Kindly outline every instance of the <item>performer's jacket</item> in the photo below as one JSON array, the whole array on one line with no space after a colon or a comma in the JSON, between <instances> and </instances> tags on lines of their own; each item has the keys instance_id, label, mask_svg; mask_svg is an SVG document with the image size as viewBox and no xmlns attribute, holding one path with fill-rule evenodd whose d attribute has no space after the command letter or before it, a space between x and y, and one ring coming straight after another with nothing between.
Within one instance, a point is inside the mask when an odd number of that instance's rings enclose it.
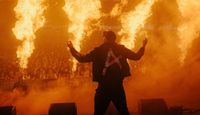
<instances>
[{"instance_id":1,"label":"performer's jacket","mask_svg":"<svg viewBox=\"0 0 200 115\"><path fill-rule=\"evenodd\" d=\"M105 43L96 48L87 54L85 55L83 55L78 52L73 48L70 49L73 56L80 62L92 62L93 68L92 67L93 77L93 81L101 82L105 75L106 76L110 74L111 75L115 75L122 78L123 80L123 78L131 75L130 72L129 63L128 65L127 59L136 60L138 60L143 56L144 52L144 47L140 48L138 52L136 53L130 50L124 46L116 43L115 42L113 43ZM112 53L113 51L114 57L111 56L111 58L114 58L109 60L113 60L113 59L117 60L115 64L114 62L113 64L106 68L105 74L103 74L103 72L105 68L105 64L108 58L108 53L111 49ZM116 63L118 62L120 62L121 63Z\"/></svg>"}]
</instances>

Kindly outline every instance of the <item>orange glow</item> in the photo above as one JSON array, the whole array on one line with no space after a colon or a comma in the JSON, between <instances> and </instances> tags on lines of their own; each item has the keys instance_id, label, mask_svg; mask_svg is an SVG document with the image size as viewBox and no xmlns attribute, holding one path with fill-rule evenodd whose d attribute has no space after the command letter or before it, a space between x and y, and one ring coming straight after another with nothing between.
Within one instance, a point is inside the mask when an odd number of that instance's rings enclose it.
<instances>
[{"instance_id":1,"label":"orange glow","mask_svg":"<svg viewBox=\"0 0 200 115\"><path fill-rule=\"evenodd\" d=\"M110 15L114 17L115 16L117 16L121 14L122 12L122 8L128 4L128 0L121 0L120 3L118 3L115 5L110 13Z\"/></svg>"},{"instance_id":2,"label":"orange glow","mask_svg":"<svg viewBox=\"0 0 200 115\"><path fill-rule=\"evenodd\" d=\"M28 60L28 59L31 55L33 53L34 47L34 39L36 38L35 33L37 30L43 26L45 22L45 17L44 19L43 13L45 9L45 8L44 4L43 6L44 0L18 0L17 6L14 9L14 10L16 14L17 21L14 28L12 30L16 37L16 39L20 40L23 43L18 47L17 52L17 56L19 59L19 61L20 67L24 69L27 68Z\"/></svg>"},{"instance_id":3,"label":"orange glow","mask_svg":"<svg viewBox=\"0 0 200 115\"><path fill-rule=\"evenodd\" d=\"M101 2L98 0L65 0L65 5L63 8L67 15L69 19L70 23L69 27L68 28L68 32L72 34L73 36L73 38L71 39L76 49L79 51L81 50L81 44L82 40L86 37L90 30L92 29L89 24L90 24L91 21L99 19L101 16L100 7L101 9ZM73 59L73 66L72 70L74 71L76 70L77 64L76 60Z\"/></svg>"},{"instance_id":4,"label":"orange glow","mask_svg":"<svg viewBox=\"0 0 200 115\"><path fill-rule=\"evenodd\" d=\"M121 18L122 29L120 30L119 34L122 36L121 43L127 46L128 48L133 49L135 45L136 33L144 26L145 22L150 15L151 17L151 8L155 2L155 0L143 0L136 8L129 12L122 15Z\"/></svg>"},{"instance_id":5,"label":"orange glow","mask_svg":"<svg viewBox=\"0 0 200 115\"><path fill-rule=\"evenodd\" d=\"M194 0L189 0L191 1L185 0L177 0L177 1L179 8L180 11L183 18L182 22L181 23L178 28L178 34L180 38L180 41L179 46L181 50L181 54L180 59L181 63L183 64L188 51L191 46L193 42L193 40L197 38L199 34L198 32L200 29L200 16L199 18L200 12L200 1Z\"/></svg>"},{"instance_id":6,"label":"orange glow","mask_svg":"<svg viewBox=\"0 0 200 115\"><path fill-rule=\"evenodd\" d=\"M129 110L131 114L139 114L138 102L140 99L163 98L167 101L168 108L182 106L183 108L200 109L200 93L199 89L200 85L200 46L200 0L0 0L0 106L6 106L11 105L16 106L17 115L43 115L47 114L51 103L68 103L74 102L77 106L77 114L82 115L90 115L94 114L94 99L96 90L98 83L92 81L92 63L78 63L69 51L66 43L69 39L81 54L86 54L104 42L103 31L108 30L114 31L117 35L116 42L120 42L135 53L141 48L143 38L147 36L148 42L143 55L140 60L128 60L130 67L131 76L124 79L123 83L126 94L127 104ZM82 97L88 97L83 99Z\"/></svg>"}]
</instances>

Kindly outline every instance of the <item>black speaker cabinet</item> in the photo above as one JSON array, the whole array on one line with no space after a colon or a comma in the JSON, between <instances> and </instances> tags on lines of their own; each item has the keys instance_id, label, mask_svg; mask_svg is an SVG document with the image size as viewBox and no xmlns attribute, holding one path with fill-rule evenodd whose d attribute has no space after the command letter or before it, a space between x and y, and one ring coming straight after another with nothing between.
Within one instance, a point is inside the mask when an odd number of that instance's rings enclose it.
<instances>
[{"instance_id":1,"label":"black speaker cabinet","mask_svg":"<svg viewBox=\"0 0 200 115\"><path fill-rule=\"evenodd\" d=\"M77 111L75 103L53 103L55 104L51 104L49 111L49 115L77 115Z\"/></svg>"},{"instance_id":2,"label":"black speaker cabinet","mask_svg":"<svg viewBox=\"0 0 200 115\"><path fill-rule=\"evenodd\" d=\"M162 99L142 99L141 101L140 99L139 106L139 111L140 115L168 115L168 108L165 101Z\"/></svg>"},{"instance_id":3,"label":"black speaker cabinet","mask_svg":"<svg viewBox=\"0 0 200 115\"><path fill-rule=\"evenodd\" d=\"M181 106L177 106L173 107L170 107L169 110L169 115L182 115L183 113L183 107Z\"/></svg>"},{"instance_id":4,"label":"black speaker cabinet","mask_svg":"<svg viewBox=\"0 0 200 115\"><path fill-rule=\"evenodd\" d=\"M12 106L2 106L4 107L0 107L0 115L16 115L16 107Z\"/></svg>"}]
</instances>

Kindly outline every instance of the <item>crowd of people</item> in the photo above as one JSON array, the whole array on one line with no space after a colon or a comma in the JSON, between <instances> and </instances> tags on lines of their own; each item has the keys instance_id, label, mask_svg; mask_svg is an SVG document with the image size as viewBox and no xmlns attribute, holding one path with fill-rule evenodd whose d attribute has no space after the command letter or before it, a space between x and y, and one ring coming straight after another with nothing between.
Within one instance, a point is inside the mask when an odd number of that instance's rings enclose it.
<instances>
[{"instance_id":1,"label":"crowd of people","mask_svg":"<svg viewBox=\"0 0 200 115\"><path fill-rule=\"evenodd\" d=\"M14 79L15 77L16 76L20 76L16 74L19 74L19 70L16 60L10 60L3 57L0 57L0 79L11 80L9 79Z\"/></svg>"},{"instance_id":2,"label":"crowd of people","mask_svg":"<svg viewBox=\"0 0 200 115\"><path fill-rule=\"evenodd\" d=\"M81 80L78 81L84 80L82 79L84 77L90 79L91 77L89 73L91 73L91 69L89 65L85 65L79 64L76 71L72 71L72 62L70 58L65 56L66 55L58 55L58 54L54 52L48 53L40 53L42 52L35 54L29 59L29 63L27 68L25 69L20 68L17 57L16 59L8 59L4 57L0 57L0 80L3 81L9 82L12 86L16 83L20 81L30 80L34 81L35 80L47 81L50 80L56 80L60 78L64 78L68 80L68 82L72 81L75 79L80 79ZM5 82L4 83L5 86Z\"/></svg>"}]
</instances>

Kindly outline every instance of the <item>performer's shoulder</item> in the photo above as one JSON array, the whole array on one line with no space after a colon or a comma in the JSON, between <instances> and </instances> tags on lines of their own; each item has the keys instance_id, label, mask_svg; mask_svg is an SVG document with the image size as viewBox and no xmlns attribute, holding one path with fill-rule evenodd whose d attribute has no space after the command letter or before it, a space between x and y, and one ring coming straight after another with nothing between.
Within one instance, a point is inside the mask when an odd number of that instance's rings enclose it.
<instances>
[{"instance_id":1,"label":"performer's shoulder","mask_svg":"<svg viewBox=\"0 0 200 115\"><path fill-rule=\"evenodd\" d=\"M116 44L118 48L127 48L122 44Z\"/></svg>"},{"instance_id":2,"label":"performer's shoulder","mask_svg":"<svg viewBox=\"0 0 200 115\"><path fill-rule=\"evenodd\" d=\"M103 48L105 45L106 44L102 44L94 48L94 50L98 50Z\"/></svg>"}]
</instances>

